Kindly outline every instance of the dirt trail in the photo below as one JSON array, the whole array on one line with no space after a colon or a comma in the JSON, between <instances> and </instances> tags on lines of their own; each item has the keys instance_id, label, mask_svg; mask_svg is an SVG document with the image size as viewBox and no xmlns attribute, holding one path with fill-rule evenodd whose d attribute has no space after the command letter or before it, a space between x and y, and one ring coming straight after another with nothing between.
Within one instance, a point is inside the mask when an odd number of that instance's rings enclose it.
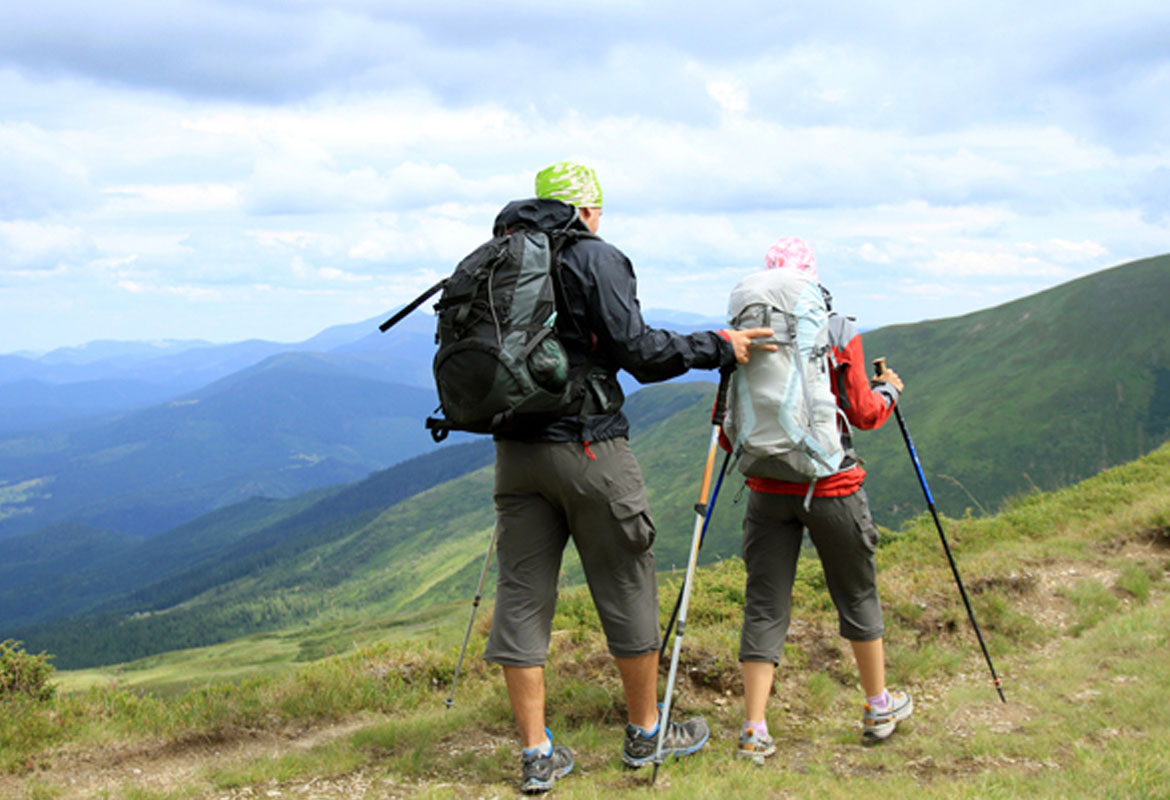
<instances>
[{"instance_id":1,"label":"dirt trail","mask_svg":"<svg viewBox=\"0 0 1170 800\"><path fill-rule=\"evenodd\" d=\"M229 732L212 740L198 738L161 743L142 742L85 749L64 748L43 758L52 766L22 778L0 775L0 799L31 797L37 783L61 791L59 797L75 800L121 797L133 788L160 794L204 785L208 790L193 797L221 798L266 797L340 797L365 796L357 786L326 786L322 780L306 781L306 789L319 793L290 793L281 788L273 794L246 788L237 792L214 790L207 781L207 770L244 765L265 759L276 759L293 752L306 751L320 744L347 736L373 722L372 717L364 716L318 727L280 730L241 730Z\"/></svg>"}]
</instances>

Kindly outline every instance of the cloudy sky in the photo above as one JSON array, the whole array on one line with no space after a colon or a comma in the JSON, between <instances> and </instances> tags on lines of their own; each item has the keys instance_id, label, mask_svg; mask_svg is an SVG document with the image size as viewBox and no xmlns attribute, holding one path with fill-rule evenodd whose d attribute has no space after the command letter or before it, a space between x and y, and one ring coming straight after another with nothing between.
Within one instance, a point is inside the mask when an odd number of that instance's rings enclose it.
<instances>
[{"instance_id":1,"label":"cloudy sky","mask_svg":"<svg viewBox=\"0 0 1170 800\"><path fill-rule=\"evenodd\" d=\"M822 279L863 327L949 316L989 307L1128 260L1170 252L1170 3L1138 2L753 2L497 0L493 3L282 0L41 0L7 5L0 28L0 352L36 351L98 339L301 340L328 326L378 316L418 295L485 237L499 205L532 192L532 173L557 159L579 159L597 168L607 198L602 233L634 259L643 306L722 316L728 291L779 235L802 235L817 251Z\"/></svg>"}]
</instances>

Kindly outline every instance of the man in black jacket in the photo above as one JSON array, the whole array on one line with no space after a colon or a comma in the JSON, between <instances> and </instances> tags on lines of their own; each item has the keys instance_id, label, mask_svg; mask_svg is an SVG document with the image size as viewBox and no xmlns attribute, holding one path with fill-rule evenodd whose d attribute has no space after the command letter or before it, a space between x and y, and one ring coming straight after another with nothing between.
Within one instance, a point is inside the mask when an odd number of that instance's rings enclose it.
<instances>
[{"instance_id":1,"label":"man in black jacket","mask_svg":"<svg viewBox=\"0 0 1170 800\"><path fill-rule=\"evenodd\" d=\"M716 369L747 361L752 338L773 334L767 329L680 334L648 327L642 319L631 262L616 248L593 235L573 239L559 255L556 331L574 367L587 363L605 376L591 383L585 410L543 425L496 436L495 502L497 511L499 572L495 610L485 658L503 666L508 693L522 738L523 791L544 792L573 768L572 754L565 746L554 746L545 722L544 664L548 649L562 555L569 538L573 539L625 690L628 718L622 760L633 768L653 761L660 725L657 703L659 632L657 589L652 544L655 534L640 470L628 444L629 422L620 409L623 396L616 375L623 368L642 383L670 379L692 368ZM591 168L563 161L539 172L536 178L536 198L514 202L502 209L495 222L496 235L520 228L553 229L573 228L596 235L601 220L601 189ZM669 722L663 746L667 755L685 756L700 750L710 736L706 721L696 718L683 723Z\"/></svg>"}]
</instances>

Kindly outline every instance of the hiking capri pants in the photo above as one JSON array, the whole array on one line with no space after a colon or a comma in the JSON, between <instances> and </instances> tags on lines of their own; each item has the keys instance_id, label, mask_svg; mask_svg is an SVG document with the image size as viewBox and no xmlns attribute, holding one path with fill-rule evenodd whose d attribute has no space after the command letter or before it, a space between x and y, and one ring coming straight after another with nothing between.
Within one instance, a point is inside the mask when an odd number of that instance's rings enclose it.
<instances>
[{"instance_id":1,"label":"hiking capri pants","mask_svg":"<svg viewBox=\"0 0 1170 800\"><path fill-rule=\"evenodd\" d=\"M848 640L863 642L880 638L884 631L881 607L876 585L875 549L880 535L871 518L864 488L844 497L814 497L808 511L804 507L804 496L751 491L744 521L743 554L747 572L744 614L738 660L779 664L790 620L792 591L805 527L823 565L827 586L838 613L840 635Z\"/></svg>"},{"instance_id":2,"label":"hiking capri pants","mask_svg":"<svg viewBox=\"0 0 1170 800\"><path fill-rule=\"evenodd\" d=\"M502 440L496 441L495 502L497 512L499 573L492 625L484 656L487 661L510 666L541 666L546 662L563 552L570 537L574 542L611 652L617 658L631 658L655 651L659 645L658 599L654 557L650 548L656 533L649 512L641 471L625 437L593 443L532 443Z\"/></svg>"}]
</instances>

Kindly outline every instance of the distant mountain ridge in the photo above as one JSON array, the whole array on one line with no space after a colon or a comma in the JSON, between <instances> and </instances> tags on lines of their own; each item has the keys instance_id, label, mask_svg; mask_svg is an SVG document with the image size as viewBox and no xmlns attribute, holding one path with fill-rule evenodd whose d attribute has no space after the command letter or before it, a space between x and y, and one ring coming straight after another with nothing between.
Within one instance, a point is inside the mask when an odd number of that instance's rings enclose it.
<instances>
[{"instance_id":1,"label":"distant mountain ridge","mask_svg":"<svg viewBox=\"0 0 1170 800\"><path fill-rule=\"evenodd\" d=\"M251 340L221 344L200 340L171 340L144 342L99 340L34 356L0 355L0 435L36 429L108 412L133 410L194 390L274 356L289 353L326 353L352 357L362 362L369 370L392 382L426 389L432 385L431 364L434 348L435 320L422 308L384 334L377 329L383 315L355 323L335 325L304 341L293 343ZM662 310L646 312L651 325L686 331L719 328L723 322L682 312Z\"/></svg>"},{"instance_id":2,"label":"distant mountain ridge","mask_svg":"<svg viewBox=\"0 0 1170 800\"><path fill-rule=\"evenodd\" d=\"M138 535L152 535L213 509L255 495L286 497L321 486L357 481L373 471L413 456L434 446L421 421L435 407L434 392L374 378L353 359L323 354L292 353L279 355L166 403L58 433L32 433L0 442L0 538L46 525L70 520ZM26 486L19 498L5 487Z\"/></svg>"},{"instance_id":3,"label":"distant mountain ridge","mask_svg":"<svg viewBox=\"0 0 1170 800\"><path fill-rule=\"evenodd\" d=\"M213 343L205 340L166 340L149 341L94 340L78 345L57 348L31 359L44 364L85 364L120 360L125 362L150 360L186 351L191 349L213 347Z\"/></svg>"},{"instance_id":4,"label":"distant mountain ridge","mask_svg":"<svg viewBox=\"0 0 1170 800\"><path fill-rule=\"evenodd\" d=\"M196 341L157 344L108 342L54 351L34 361L0 356L0 539L66 521L140 535L152 534L252 495L286 497L322 486L358 480L370 472L424 452L433 446L422 422L437 406L430 366L434 351L434 318L420 310L383 334L377 328L380 318L332 327L297 345L250 341L218 346ZM627 378L629 392L639 387Z\"/></svg>"},{"instance_id":5,"label":"distant mountain ridge","mask_svg":"<svg viewBox=\"0 0 1170 800\"><path fill-rule=\"evenodd\" d=\"M950 516L994 511L1006 497L1063 486L1151 451L1170 436L1170 279L1170 255L1119 266L1001 306L961 317L874 330L863 336L868 359L885 355L907 382L901 403L939 509ZM230 636L363 609L373 612L414 609L471 593L492 525L491 470L482 467L389 503L373 497L360 516L324 512L336 486L301 509L315 520L290 539L299 549L283 549L279 541L255 551L246 562L236 555L210 572L194 568L185 580L143 589L94 617L58 621L16 633L36 646L84 656L99 631L112 661L170 642L206 643ZM629 398L626 409L633 426L632 444L643 468L658 533L655 549L660 570L684 565L707 436L713 383L654 386ZM924 511L922 495L896 424L892 420L881 431L855 433L869 475L866 486L878 524L889 525ZM724 487L700 558L705 562L739 553L742 481L732 474ZM246 505L221 509L215 525L231 527L233 515L251 513ZM222 567L236 560L247 564L246 575ZM571 555L565 566L570 581L580 575Z\"/></svg>"},{"instance_id":6,"label":"distant mountain ridge","mask_svg":"<svg viewBox=\"0 0 1170 800\"><path fill-rule=\"evenodd\" d=\"M367 368L392 382L426 389L429 385L429 356L424 358L425 344L433 335L433 323L422 314L404 322L394 338L378 339L377 318L355 323L333 326L300 343L281 343L259 340L217 344L199 340L156 342L93 342L75 347L57 349L36 358L0 354L0 436L34 430L110 412L135 410L192 391L276 355L291 353L338 353L365 359ZM386 359L386 351L396 346L404 348L412 357Z\"/></svg>"},{"instance_id":7,"label":"distant mountain ridge","mask_svg":"<svg viewBox=\"0 0 1170 800\"><path fill-rule=\"evenodd\" d=\"M31 379L20 379L3 384L0 406L0 438L18 435L32 431L66 428L82 419L144 407L165 401L175 396L175 387L135 380L114 378L101 380L88 380L59 384L53 384Z\"/></svg>"}]
</instances>

